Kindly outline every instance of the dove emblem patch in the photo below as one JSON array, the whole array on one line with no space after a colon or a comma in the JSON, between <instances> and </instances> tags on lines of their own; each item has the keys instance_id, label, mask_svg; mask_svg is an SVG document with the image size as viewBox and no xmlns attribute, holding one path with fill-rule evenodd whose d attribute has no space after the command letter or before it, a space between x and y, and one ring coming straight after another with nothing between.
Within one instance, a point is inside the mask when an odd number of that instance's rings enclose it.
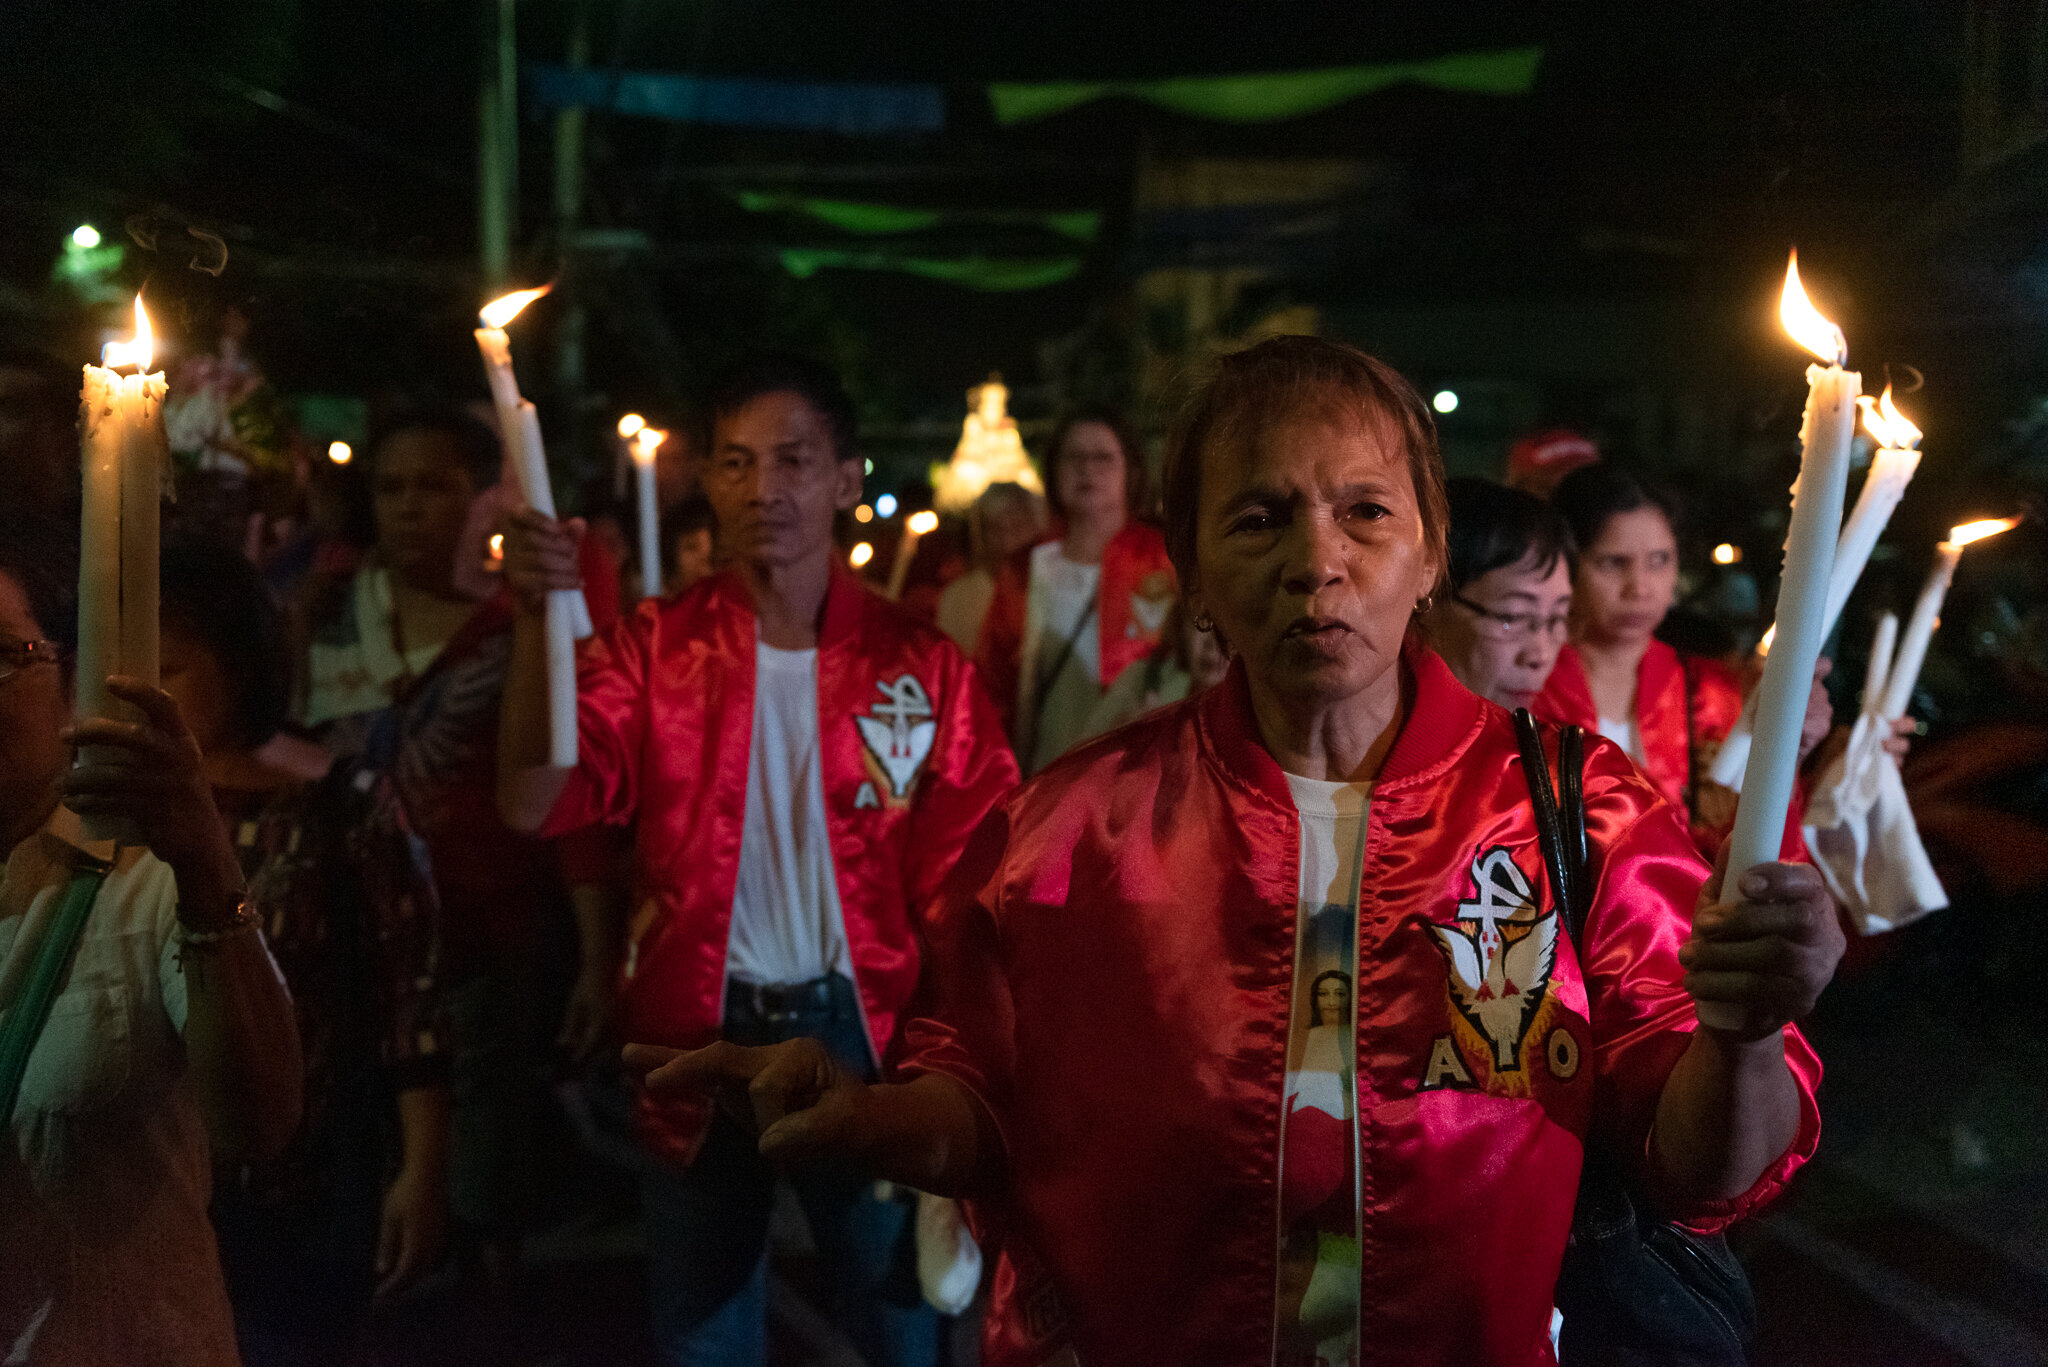
<instances>
[{"instance_id":1,"label":"dove emblem patch","mask_svg":"<svg viewBox=\"0 0 2048 1367\"><path fill-rule=\"evenodd\" d=\"M1483 1071L1503 1087L1486 1089L1526 1092L1524 1047L1548 1004L1550 979L1557 955L1558 919L1555 910L1539 913L1531 884L1506 848L1495 846L1476 856L1471 864L1471 893L1456 906L1457 924L1428 926L1446 964L1449 1001L1461 1039L1439 1038L1424 1076L1424 1086L1477 1086L1470 1074ZM1565 1040L1570 1047L1570 1069L1551 1071L1566 1079L1577 1069L1576 1042ZM1460 1042L1481 1046L1470 1051L1456 1049Z\"/></svg>"},{"instance_id":2,"label":"dove emblem patch","mask_svg":"<svg viewBox=\"0 0 2048 1367\"><path fill-rule=\"evenodd\" d=\"M892 682L879 680L875 686L882 699L872 705L868 714L854 716L872 776L882 788L890 806L905 806L934 741L936 732L935 708L923 685L907 672Z\"/></svg>"}]
</instances>

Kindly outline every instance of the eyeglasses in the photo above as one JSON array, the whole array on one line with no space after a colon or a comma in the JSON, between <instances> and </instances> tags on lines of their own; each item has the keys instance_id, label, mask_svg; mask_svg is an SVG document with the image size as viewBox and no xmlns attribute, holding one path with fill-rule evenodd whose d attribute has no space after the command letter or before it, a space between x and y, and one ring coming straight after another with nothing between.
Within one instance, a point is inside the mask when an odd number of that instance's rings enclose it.
<instances>
[{"instance_id":1,"label":"eyeglasses","mask_svg":"<svg viewBox=\"0 0 2048 1367\"><path fill-rule=\"evenodd\" d=\"M1564 615L1545 616L1533 613L1507 614L1497 612L1469 600L1459 593L1451 592L1450 599L1480 617L1487 634L1504 641L1531 641L1542 635L1561 641L1568 633L1569 619Z\"/></svg>"},{"instance_id":2,"label":"eyeglasses","mask_svg":"<svg viewBox=\"0 0 2048 1367\"><path fill-rule=\"evenodd\" d=\"M62 648L52 641L14 641L0 640L0 682L28 668L40 664L58 664L62 654Z\"/></svg>"}]
</instances>

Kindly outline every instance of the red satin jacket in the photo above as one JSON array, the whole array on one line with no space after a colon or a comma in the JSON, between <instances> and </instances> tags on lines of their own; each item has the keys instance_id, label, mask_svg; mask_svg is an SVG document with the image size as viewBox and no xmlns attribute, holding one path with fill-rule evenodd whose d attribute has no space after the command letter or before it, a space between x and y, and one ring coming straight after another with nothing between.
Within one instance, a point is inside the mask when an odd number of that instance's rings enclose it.
<instances>
[{"instance_id":1,"label":"red satin jacket","mask_svg":"<svg viewBox=\"0 0 2048 1367\"><path fill-rule=\"evenodd\" d=\"M1158 644L1165 616L1177 593L1175 574L1158 528L1130 520L1107 545L1103 554L1097 615L1101 683L1106 687L1131 663L1146 656ZM1006 733L1015 733L1030 580L1030 550L1012 557L996 574L996 589L977 645L976 662L999 708Z\"/></svg>"},{"instance_id":2,"label":"red satin jacket","mask_svg":"<svg viewBox=\"0 0 2048 1367\"><path fill-rule=\"evenodd\" d=\"M1680 656L1673 647L1653 639L1637 670L1637 723L1644 755L1642 771L1686 818L1697 845L1712 860L1729 835L1730 825L1706 820L1691 811L1692 764L1697 763L1699 781L1705 783L1714 754L1741 714L1744 696L1737 674L1715 660ZM1589 735L1596 734L1599 717L1584 667L1576 648L1566 644L1547 683L1530 710L1544 721L1581 726ZM1796 784L1780 857L1801 862L1808 858L1801 828L1805 803L1804 782ZM1691 694L1691 731L1687 725L1688 674Z\"/></svg>"},{"instance_id":3,"label":"red satin jacket","mask_svg":"<svg viewBox=\"0 0 2048 1367\"><path fill-rule=\"evenodd\" d=\"M970 1211L998 1258L983 1359L993 1367L1036 1367L1070 1346L1083 1367L1155 1363L1268 1364L1274 1347L1281 1115L1298 893L1299 821L1284 776L1260 742L1240 664L1221 686L1069 754L1012 795L978 831L933 915L921 993L902 1037L901 1073L945 1072L981 1099L1005 1144L1007 1190ZM1597 889L1583 959L1557 924L1509 715L1463 690L1436 655L1414 646L1403 657L1414 701L1372 794L1361 880L1357 1071L1361 1131L1362 1341L1374 1363L1547 1365L1553 1290L1572 1214L1584 1138L1595 1125L1624 1154L1643 1156L1660 1089L1696 1025L1677 959L1706 870L1672 809L1611 743L1593 742L1585 778ZM1796 1141L1742 1198L1679 1213L1711 1229L1747 1214L1771 1198L1817 1145L1819 1063L1795 1029L1785 1044L1803 1098ZM1476 954L1480 929L1499 924L1517 981L1512 1010Z\"/></svg>"},{"instance_id":4,"label":"red satin jacket","mask_svg":"<svg viewBox=\"0 0 2048 1367\"><path fill-rule=\"evenodd\" d=\"M696 1048L717 1039L723 1011L728 939L743 827L754 696L756 618L748 592L738 579L721 573L671 600L649 601L582 652L578 670L579 762L543 828L550 832L636 821L641 883L654 908L635 920L621 1005L629 1039ZM944 635L915 621L837 570L826 597L818 658L820 765L830 843L853 969L875 1055L883 1058L919 975L916 922L982 817L1017 783L1017 768L973 668ZM709 1107L643 1101L643 1128L659 1150L687 1161L702 1141Z\"/></svg>"}]
</instances>

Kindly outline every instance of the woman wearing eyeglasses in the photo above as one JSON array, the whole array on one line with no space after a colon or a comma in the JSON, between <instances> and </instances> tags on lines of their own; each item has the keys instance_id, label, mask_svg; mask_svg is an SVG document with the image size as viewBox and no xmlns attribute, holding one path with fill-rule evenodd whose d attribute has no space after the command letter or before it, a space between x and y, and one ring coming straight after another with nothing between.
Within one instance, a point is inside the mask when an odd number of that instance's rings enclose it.
<instances>
[{"instance_id":1,"label":"woman wearing eyeglasses","mask_svg":"<svg viewBox=\"0 0 2048 1367\"><path fill-rule=\"evenodd\" d=\"M1575 471L1561 481L1551 500L1579 547L1571 608L1571 636L1533 709L1544 720L1576 723L1619 744L1668 799L1688 812L1693 837L1711 858L1732 823L1733 795L1708 781L1706 768L1743 708L1744 693L1737 673L1715 660L1681 655L1654 635L1675 600L1678 575L1675 506L1667 496L1627 473L1601 463ZM1801 761L1826 735L1832 719L1822 671L1814 683L1801 744ZM1797 826L1804 804L1795 801L1788 825L1785 858L1805 857Z\"/></svg>"},{"instance_id":2,"label":"woman wearing eyeglasses","mask_svg":"<svg viewBox=\"0 0 2048 1367\"><path fill-rule=\"evenodd\" d=\"M1554 510L1531 494L1481 479L1465 477L1447 481L1449 511L1447 588L1423 620L1433 645L1463 685L1478 695L1509 709L1532 706L1546 684L1565 644L1573 595L1574 548L1568 529Z\"/></svg>"}]
</instances>

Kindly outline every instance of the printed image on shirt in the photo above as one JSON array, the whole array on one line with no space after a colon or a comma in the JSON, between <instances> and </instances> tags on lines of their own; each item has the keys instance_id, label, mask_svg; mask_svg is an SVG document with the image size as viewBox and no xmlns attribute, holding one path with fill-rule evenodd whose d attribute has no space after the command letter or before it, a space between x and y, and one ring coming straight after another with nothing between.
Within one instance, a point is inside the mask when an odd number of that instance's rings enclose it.
<instances>
[{"instance_id":1,"label":"printed image on shirt","mask_svg":"<svg viewBox=\"0 0 2048 1367\"><path fill-rule=\"evenodd\" d=\"M1328 784L1290 778L1302 821L1302 862L1297 941L1284 1090L1276 1358L1283 1367L1344 1367L1356 1361L1360 1284L1357 1189L1356 1012L1357 901L1365 815L1364 786Z\"/></svg>"}]
</instances>

